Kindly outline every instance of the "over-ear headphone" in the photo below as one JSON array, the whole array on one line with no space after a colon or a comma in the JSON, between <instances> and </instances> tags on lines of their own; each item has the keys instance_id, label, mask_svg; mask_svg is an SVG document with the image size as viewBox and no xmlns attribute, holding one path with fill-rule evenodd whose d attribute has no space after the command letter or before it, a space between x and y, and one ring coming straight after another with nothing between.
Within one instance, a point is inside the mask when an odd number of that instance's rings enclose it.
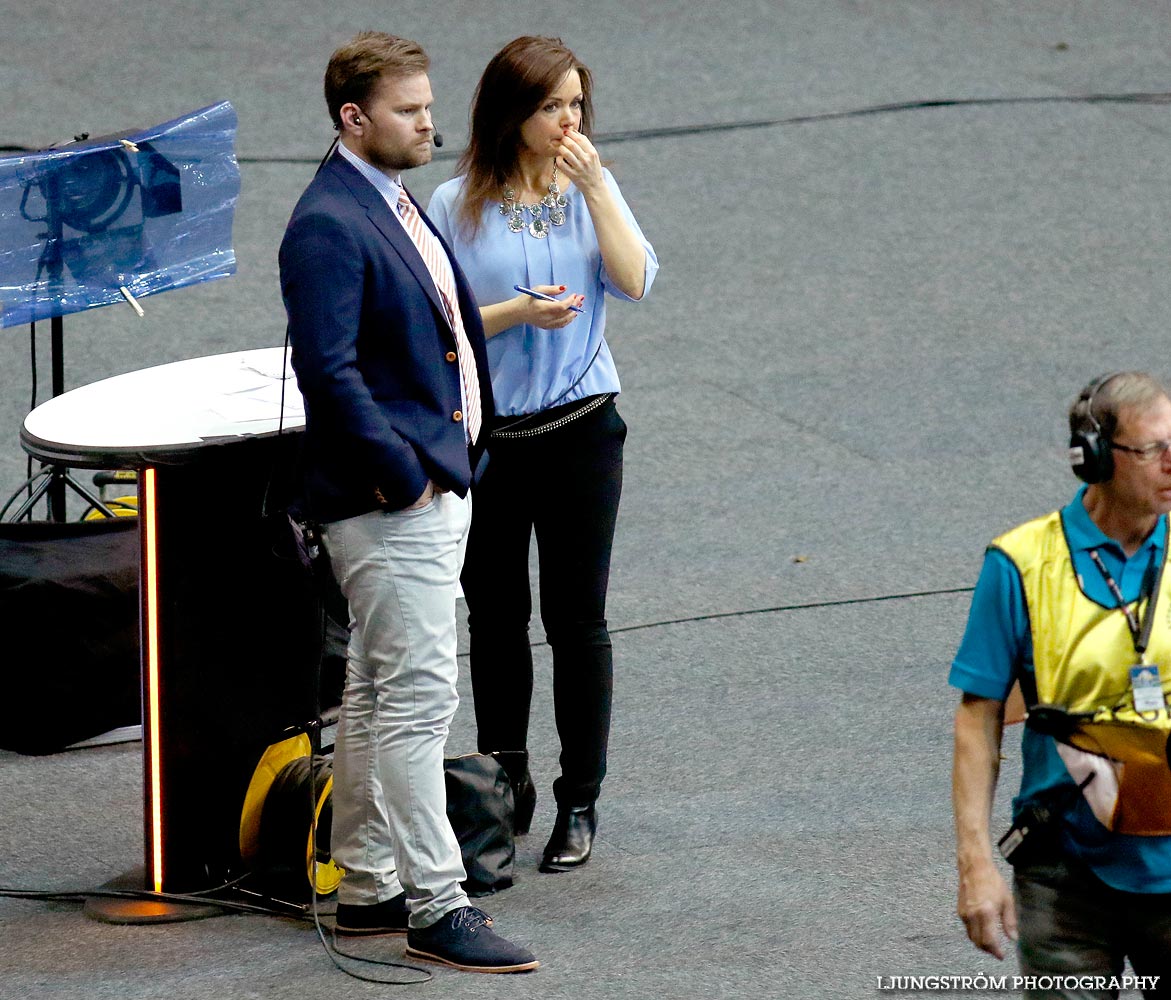
<instances>
[{"instance_id":1,"label":"over-ear headphone","mask_svg":"<svg viewBox=\"0 0 1171 1000\"><path fill-rule=\"evenodd\" d=\"M1072 431L1069 446L1069 459L1073 472L1081 479L1090 484L1106 482L1111 479L1114 471L1114 460L1110 441L1102 432L1101 426L1093 411L1093 407L1096 396L1110 381L1122 373L1115 372L1095 378L1081 393L1077 404L1085 403L1085 411L1078 428Z\"/></svg>"}]
</instances>

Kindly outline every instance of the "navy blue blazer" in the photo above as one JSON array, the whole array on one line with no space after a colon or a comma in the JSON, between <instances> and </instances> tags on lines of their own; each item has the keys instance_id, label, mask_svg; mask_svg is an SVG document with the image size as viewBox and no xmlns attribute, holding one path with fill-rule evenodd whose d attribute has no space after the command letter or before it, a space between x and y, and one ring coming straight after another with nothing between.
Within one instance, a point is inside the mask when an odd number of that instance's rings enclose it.
<instances>
[{"instance_id":1,"label":"navy blue blazer","mask_svg":"<svg viewBox=\"0 0 1171 1000\"><path fill-rule=\"evenodd\" d=\"M483 452L483 443L468 448L463 420L455 338L430 273L410 238L379 192L347 161L335 153L318 173L295 206L279 251L281 286L287 314L293 366L307 411L304 454L306 498L310 514L325 523L377 509L376 488L392 510L408 506L422 494L429 480L464 497ZM456 260L444 243L452 264L464 327L476 358L485 428L494 410L480 313Z\"/></svg>"}]
</instances>

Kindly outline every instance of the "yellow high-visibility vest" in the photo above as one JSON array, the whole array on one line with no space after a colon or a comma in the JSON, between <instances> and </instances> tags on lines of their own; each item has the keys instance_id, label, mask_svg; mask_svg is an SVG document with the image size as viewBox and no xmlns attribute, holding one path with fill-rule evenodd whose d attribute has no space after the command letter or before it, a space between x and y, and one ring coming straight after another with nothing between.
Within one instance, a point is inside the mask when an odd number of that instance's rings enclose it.
<instances>
[{"instance_id":1,"label":"yellow high-visibility vest","mask_svg":"<svg viewBox=\"0 0 1171 1000\"><path fill-rule=\"evenodd\" d=\"M1078 725L1067 741L1058 741L1058 751L1075 781L1080 784L1092 773L1094 777L1083 791L1096 816L1109 830L1140 835L1171 835L1171 766L1166 755L1171 719L1166 709L1138 714L1133 705L1130 671L1139 661L1125 616L1118 607L1105 607L1085 596L1079 583L1058 511L1016 527L991 543L1011 559L1021 575L1032 635L1037 704L1057 706L1072 714L1092 716ZM1171 571L1163 574L1144 662L1159 665L1165 695L1171 683ZM1139 621L1144 621L1149 600L1140 600L1129 605Z\"/></svg>"}]
</instances>

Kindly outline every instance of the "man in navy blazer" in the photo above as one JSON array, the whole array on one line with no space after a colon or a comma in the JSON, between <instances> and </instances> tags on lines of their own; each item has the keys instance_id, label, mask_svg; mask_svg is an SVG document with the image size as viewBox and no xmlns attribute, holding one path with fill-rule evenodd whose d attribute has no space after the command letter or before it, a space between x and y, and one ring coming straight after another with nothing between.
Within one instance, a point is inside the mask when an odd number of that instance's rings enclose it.
<instances>
[{"instance_id":1,"label":"man in navy blazer","mask_svg":"<svg viewBox=\"0 0 1171 1000\"><path fill-rule=\"evenodd\" d=\"M537 968L533 955L494 933L491 919L467 902L460 850L447 817L442 754L457 704L455 598L470 514L469 488L484 448L480 426L494 413L480 315L456 261L400 183L400 172L430 161L433 133L427 56L417 43L378 32L363 32L334 53L325 74L325 96L340 141L296 205L280 249L280 271L295 373L305 401L305 496L350 609L351 636L334 763L332 852L346 873L338 892L337 930L353 934L407 933L407 954L469 971L512 972Z\"/></svg>"}]
</instances>

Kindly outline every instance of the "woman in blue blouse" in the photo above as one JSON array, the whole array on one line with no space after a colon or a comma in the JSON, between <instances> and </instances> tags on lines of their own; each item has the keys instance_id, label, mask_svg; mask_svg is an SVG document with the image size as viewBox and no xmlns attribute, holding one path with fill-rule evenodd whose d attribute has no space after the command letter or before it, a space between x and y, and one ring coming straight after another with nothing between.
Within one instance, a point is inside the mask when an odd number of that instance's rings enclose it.
<instances>
[{"instance_id":1,"label":"woman in blue blouse","mask_svg":"<svg viewBox=\"0 0 1171 1000\"><path fill-rule=\"evenodd\" d=\"M555 716L561 743L561 774L553 784L558 815L541 863L541 871L564 872L588 862L597 825L595 805L606 770L612 687L612 655L604 608L620 489L626 426L614 405L621 385L605 337L606 293L631 301L643 299L658 269L657 259L589 138L592 114L590 73L557 38L521 37L504 46L485 69L473 101L470 141L458 164L457 177L437 188L427 212L452 248L482 308L496 407L488 441L489 463L474 491L473 518L462 581L469 609L472 682L480 752L520 751L507 766L517 799L517 833L527 833L537 798L527 767L527 735L534 674L528 632L532 604L528 568L530 536L537 536L542 620L553 655ZM517 292L516 285L537 291L544 299Z\"/></svg>"}]
</instances>

